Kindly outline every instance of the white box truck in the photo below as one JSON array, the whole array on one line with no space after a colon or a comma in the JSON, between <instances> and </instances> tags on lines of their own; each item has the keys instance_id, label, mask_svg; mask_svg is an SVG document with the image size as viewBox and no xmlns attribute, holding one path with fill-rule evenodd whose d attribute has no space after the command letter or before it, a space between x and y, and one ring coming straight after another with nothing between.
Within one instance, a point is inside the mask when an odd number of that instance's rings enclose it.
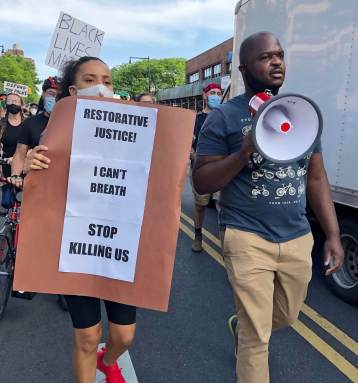
<instances>
[{"instance_id":1,"label":"white box truck","mask_svg":"<svg viewBox=\"0 0 358 383\"><path fill-rule=\"evenodd\" d=\"M340 226L345 255L344 265L340 271L327 279L337 294L348 302L358 303L358 0L242 0L236 6L235 17L234 50L232 68L230 98L243 92L243 83L238 69L239 63L239 48L241 43L247 36L260 31L268 31L274 33L279 39L285 51L286 69L286 79L281 91L299 93L312 99L320 106L324 123L322 139L323 155Z\"/></svg>"}]
</instances>

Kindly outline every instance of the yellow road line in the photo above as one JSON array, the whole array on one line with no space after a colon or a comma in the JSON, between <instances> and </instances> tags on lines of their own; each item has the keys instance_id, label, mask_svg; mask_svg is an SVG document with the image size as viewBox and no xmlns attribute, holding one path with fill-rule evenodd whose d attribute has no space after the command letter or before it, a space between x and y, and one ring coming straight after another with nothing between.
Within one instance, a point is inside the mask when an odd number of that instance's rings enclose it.
<instances>
[{"instance_id":1,"label":"yellow road line","mask_svg":"<svg viewBox=\"0 0 358 383\"><path fill-rule=\"evenodd\" d=\"M291 327L308 342L319 352L353 382L358 383L358 369L337 352L327 343L323 340L305 325L301 321L297 320ZM304 305L307 307L303 313L308 316L316 323L333 336L348 348L355 353L356 349L356 342L350 338L340 330L338 329L332 324L322 317L307 305ZM214 259L224 267L224 264L221 255L209 245L203 241L203 249ZM191 228L180 222L180 229L193 240L195 236Z\"/></svg>"},{"instance_id":2,"label":"yellow road line","mask_svg":"<svg viewBox=\"0 0 358 383\"><path fill-rule=\"evenodd\" d=\"M203 228L202 231L203 235L216 245L219 247L221 247L221 243L219 239L212 234L210 232ZM186 215L185 213L181 212L181 217L192 226L194 227L194 223L193 219Z\"/></svg>"},{"instance_id":3,"label":"yellow road line","mask_svg":"<svg viewBox=\"0 0 358 383\"><path fill-rule=\"evenodd\" d=\"M355 367L329 345L318 336L310 329L304 324L301 321L297 320L291 327L308 342L320 353L330 361L334 365L346 376L354 383L358 383L358 369Z\"/></svg>"},{"instance_id":4,"label":"yellow road line","mask_svg":"<svg viewBox=\"0 0 358 383\"><path fill-rule=\"evenodd\" d=\"M304 304L301 310L305 315L318 325L330 335L336 339L354 354L358 357L358 342L351 338L341 330L335 326L330 322L309 306L306 304ZM203 235L218 246L220 247L220 240L208 231L203 228ZM183 219L193 226L194 224L193 220L182 212L181 215ZM222 257L219 255L221 261L222 263ZM206 234L209 233L209 236Z\"/></svg>"},{"instance_id":5,"label":"yellow road line","mask_svg":"<svg viewBox=\"0 0 358 383\"><path fill-rule=\"evenodd\" d=\"M358 357L358 342L357 342L351 338L341 330L334 326L333 324L323 317L309 306L304 304L301 310L304 314L317 324L333 337L341 343L348 349Z\"/></svg>"},{"instance_id":6,"label":"yellow road line","mask_svg":"<svg viewBox=\"0 0 358 383\"><path fill-rule=\"evenodd\" d=\"M216 261L222 266L224 266L224 262L223 262L222 258L218 252L217 252L210 246L204 242L203 243L203 249ZM195 236L193 231L187 226L180 222L180 229L188 236L192 239L194 239Z\"/></svg>"}]
</instances>

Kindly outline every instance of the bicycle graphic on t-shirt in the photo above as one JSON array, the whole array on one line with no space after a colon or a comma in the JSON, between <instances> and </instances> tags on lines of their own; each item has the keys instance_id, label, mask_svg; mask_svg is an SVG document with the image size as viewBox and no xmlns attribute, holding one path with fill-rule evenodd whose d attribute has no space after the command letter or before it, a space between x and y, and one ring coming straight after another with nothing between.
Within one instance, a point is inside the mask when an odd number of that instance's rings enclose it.
<instances>
[{"instance_id":1,"label":"bicycle graphic on t-shirt","mask_svg":"<svg viewBox=\"0 0 358 383\"><path fill-rule=\"evenodd\" d=\"M276 171L276 177L280 179L283 179L287 177L292 178L293 178L296 176L296 172L295 171L292 167L293 166L289 166L285 168L280 167L278 171Z\"/></svg>"},{"instance_id":2,"label":"bicycle graphic on t-shirt","mask_svg":"<svg viewBox=\"0 0 358 383\"><path fill-rule=\"evenodd\" d=\"M304 166L300 167L297 171L297 173L296 171L298 177L302 177L307 173L306 168L307 167Z\"/></svg>"},{"instance_id":3,"label":"bicycle graphic on t-shirt","mask_svg":"<svg viewBox=\"0 0 358 383\"><path fill-rule=\"evenodd\" d=\"M289 185L282 184L282 187L276 189L276 194L278 197L282 197L288 193L290 196L294 196L296 193L296 188L292 186L292 183L287 184Z\"/></svg>"},{"instance_id":4,"label":"bicycle graphic on t-shirt","mask_svg":"<svg viewBox=\"0 0 358 383\"><path fill-rule=\"evenodd\" d=\"M268 197L270 193L269 192L266 188L265 185L261 185L261 188L260 186L256 186L253 190L252 188L252 196L257 197L259 195L261 195L265 197Z\"/></svg>"},{"instance_id":5,"label":"bicycle graphic on t-shirt","mask_svg":"<svg viewBox=\"0 0 358 383\"><path fill-rule=\"evenodd\" d=\"M251 176L253 180L257 180L260 178L264 177L269 180L273 179L275 175L274 172L264 169L259 169L261 170L253 171L251 174Z\"/></svg>"},{"instance_id":6,"label":"bicycle graphic on t-shirt","mask_svg":"<svg viewBox=\"0 0 358 383\"><path fill-rule=\"evenodd\" d=\"M247 125L242 128L242 134L245 136L251 131L252 127L251 123L250 125Z\"/></svg>"},{"instance_id":7,"label":"bicycle graphic on t-shirt","mask_svg":"<svg viewBox=\"0 0 358 383\"><path fill-rule=\"evenodd\" d=\"M299 197L305 193L305 184L301 183L300 184L298 187L297 192L298 197Z\"/></svg>"}]
</instances>

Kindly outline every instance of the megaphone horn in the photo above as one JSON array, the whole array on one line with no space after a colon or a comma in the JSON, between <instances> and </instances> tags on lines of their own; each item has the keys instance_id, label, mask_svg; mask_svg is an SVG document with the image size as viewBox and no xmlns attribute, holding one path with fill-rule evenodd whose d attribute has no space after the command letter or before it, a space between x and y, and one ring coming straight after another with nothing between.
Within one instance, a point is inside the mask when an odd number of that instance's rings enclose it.
<instances>
[{"instance_id":1,"label":"megaphone horn","mask_svg":"<svg viewBox=\"0 0 358 383\"><path fill-rule=\"evenodd\" d=\"M302 158L315 148L322 132L322 116L318 107L313 101L306 97L299 94L283 94L271 97L265 92L261 92L252 97L249 103L250 110L254 116L252 126L252 133L254 142L258 152L266 159L276 163L290 163Z\"/></svg>"}]
</instances>

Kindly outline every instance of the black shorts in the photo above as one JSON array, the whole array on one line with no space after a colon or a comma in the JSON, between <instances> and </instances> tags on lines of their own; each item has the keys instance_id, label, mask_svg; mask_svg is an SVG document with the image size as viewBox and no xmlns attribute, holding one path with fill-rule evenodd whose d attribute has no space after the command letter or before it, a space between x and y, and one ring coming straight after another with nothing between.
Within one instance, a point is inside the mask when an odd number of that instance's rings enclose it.
<instances>
[{"instance_id":1,"label":"black shorts","mask_svg":"<svg viewBox=\"0 0 358 383\"><path fill-rule=\"evenodd\" d=\"M100 299L92 297L70 295L66 295L65 297L74 328L79 329L89 328L97 324L101 321L101 314ZM110 301L104 300L108 319L111 322L120 325L130 325L136 323L136 307Z\"/></svg>"}]
</instances>

